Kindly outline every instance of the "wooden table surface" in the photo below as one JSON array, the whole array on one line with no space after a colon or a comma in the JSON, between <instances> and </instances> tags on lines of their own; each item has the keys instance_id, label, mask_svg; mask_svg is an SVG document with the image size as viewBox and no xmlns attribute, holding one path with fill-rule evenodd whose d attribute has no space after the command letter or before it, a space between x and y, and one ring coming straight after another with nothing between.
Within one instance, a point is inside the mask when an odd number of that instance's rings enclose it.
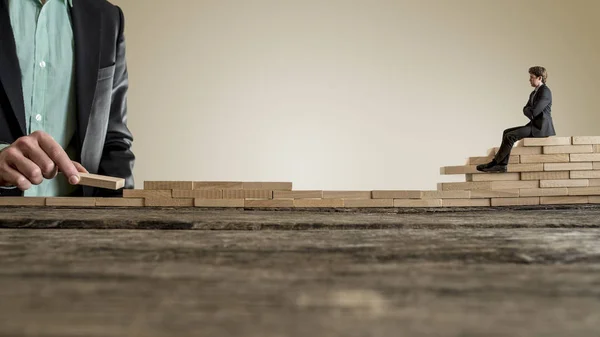
<instances>
[{"instance_id":1,"label":"wooden table surface","mask_svg":"<svg viewBox=\"0 0 600 337\"><path fill-rule=\"evenodd\" d=\"M545 208L470 209L447 211L404 210L398 213L381 210L343 212L174 209L90 209L0 208L0 336L421 336L597 336L600 329L600 207L589 206Z\"/></svg>"}]
</instances>

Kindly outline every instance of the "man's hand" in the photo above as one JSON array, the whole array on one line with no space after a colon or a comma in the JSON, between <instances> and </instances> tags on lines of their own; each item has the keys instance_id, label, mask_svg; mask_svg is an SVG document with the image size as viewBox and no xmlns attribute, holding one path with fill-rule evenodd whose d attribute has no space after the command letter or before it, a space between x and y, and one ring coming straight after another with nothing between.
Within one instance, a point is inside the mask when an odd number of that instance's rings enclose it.
<instances>
[{"instance_id":1,"label":"man's hand","mask_svg":"<svg viewBox=\"0 0 600 337\"><path fill-rule=\"evenodd\" d=\"M70 184L76 184L80 181L79 172L87 172L83 166L71 160L63 149L51 136L44 132L36 131L30 135L22 137L0 152L0 186L15 186L24 191L30 188L32 184L38 185L42 182L44 178L51 179L57 175L58 171L62 172L67 178Z\"/></svg>"}]
</instances>

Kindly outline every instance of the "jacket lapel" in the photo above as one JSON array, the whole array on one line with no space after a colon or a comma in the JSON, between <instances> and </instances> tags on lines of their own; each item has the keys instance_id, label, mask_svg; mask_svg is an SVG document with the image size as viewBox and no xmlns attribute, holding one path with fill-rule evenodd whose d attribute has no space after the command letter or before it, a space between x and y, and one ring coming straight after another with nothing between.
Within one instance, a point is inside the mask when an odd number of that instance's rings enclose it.
<instances>
[{"instance_id":1,"label":"jacket lapel","mask_svg":"<svg viewBox=\"0 0 600 337\"><path fill-rule=\"evenodd\" d=\"M80 146L82 146L86 133L97 83L100 55L101 12L94 7L91 1L81 0L73 1L72 15L75 51L76 88L78 131Z\"/></svg>"},{"instance_id":2,"label":"jacket lapel","mask_svg":"<svg viewBox=\"0 0 600 337\"><path fill-rule=\"evenodd\" d=\"M26 127L25 112L22 88L21 73L16 49L16 45L10 19L7 0L0 0L0 80L10 103L23 135L26 135Z\"/></svg>"}]
</instances>

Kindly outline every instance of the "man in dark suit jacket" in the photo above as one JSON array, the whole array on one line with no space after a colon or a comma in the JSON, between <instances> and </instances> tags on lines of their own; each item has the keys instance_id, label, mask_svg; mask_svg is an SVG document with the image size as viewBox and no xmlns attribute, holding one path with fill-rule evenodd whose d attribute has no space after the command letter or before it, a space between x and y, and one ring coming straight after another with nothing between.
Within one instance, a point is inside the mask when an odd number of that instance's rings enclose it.
<instances>
[{"instance_id":1,"label":"man in dark suit jacket","mask_svg":"<svg viewBox=\"0 0 600 337\"><path fill-rule=\"evenodd\" d=\"M499 173L506 172L511 150L515 142L521 139L531 137L546 137L556 135L551 115L552 97L551 91L546 84L547 76L546 68L539 66L529 68L530 80L530 85L536 89L530 95L526 105L523 109L523 113L530 121L527 125L518 127L510 128L504 131L502 143L499 150L494 158L490 163L477 166L477 170L484 172Z\"/></svg>"},{"instance_id":2,"label":"man in dark suit jacket","mask_svg":"<svg viewBox=\"0 0 600 337\"><path fill-rule=\"evenodd\" d=\"M32 97L23 97L22 77L19 62L23 55L17 55L17 47L22 40L16 40L11 21L20 20L20 13L14 14L17 9L22 10L26 0L0 0L0 143L3 147L0 153L0 196L21 195L33 185L39 185L43 180L56 177L58 171L62 172L71 185L79 182L78 172L87 172L125 178L125 188L133 188L134 184L132 171L135 158L131 150L133 138L127 126L127 112L126 97L128 89L128 79L125 55L124 18L121 9L104 0L61 0L61 12L56 9L57 17L66 29L69 40L66 44L72 53L72 75L73 104L68 105L72 112L73 137L69 144L73 149L71 157L67 154L65 146L60 146L51 135L39 129L34 132L27 131L27 125L41 119L40 114L26 120L26 114L24 100ZM114 196L120 193L101 189L73 186L73 195L86 196ZM59 6L55 3L34 0L39 14L43 5ZM31 65L44 68L46 63L40 62ZM52 86L50 79L47 85Z\"/></svg>"}]
</instances>

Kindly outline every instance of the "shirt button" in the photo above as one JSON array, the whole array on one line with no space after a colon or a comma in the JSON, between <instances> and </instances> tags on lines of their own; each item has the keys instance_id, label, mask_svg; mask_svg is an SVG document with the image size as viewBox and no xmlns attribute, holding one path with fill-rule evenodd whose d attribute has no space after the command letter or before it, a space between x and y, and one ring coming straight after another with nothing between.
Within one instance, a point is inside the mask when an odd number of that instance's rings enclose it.
<instances>
[{"instance_id":1,"label":"shirt button","mask_svg":"<svg viewBox=\"0 0 600 337\"><path fill-rule=\"evenodd\" d=\"M35 117L36 121L38 121L38 122L42 120L42 116L39 114L38 113Z\"/></svg>"},{"instance_id":2,"label":"shirt button","mask_svg":"<svg viewBox=\"0 0 600 337\"><path fill-rule=\"evenodd\" d=\"M46 62L45 61L41 61L39 64L39 65L41 68L45 68L46 66Z\"/></svg>"}]
</instances>

